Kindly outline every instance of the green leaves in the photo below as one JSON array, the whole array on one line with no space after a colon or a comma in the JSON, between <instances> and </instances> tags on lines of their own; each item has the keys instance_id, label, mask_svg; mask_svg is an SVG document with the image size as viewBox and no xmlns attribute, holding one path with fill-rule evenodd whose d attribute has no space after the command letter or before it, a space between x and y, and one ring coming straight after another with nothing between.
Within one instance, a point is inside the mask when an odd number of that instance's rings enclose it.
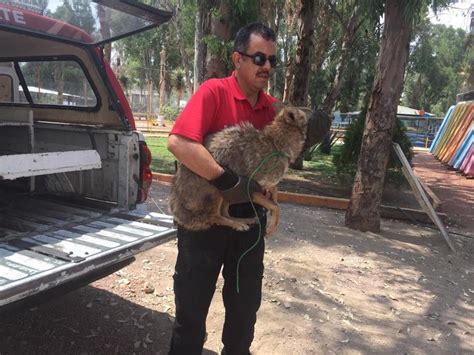
<instances>
[{"instance_id":1,"label":"green leaves","mask_svg":"<svg viewBox=\"0 0 474 355\"><path fill-rule=\"evenodd\" d=\"M409 61L408 71L406 76L404 101L405 105L434 113L438 116L442 116L455 101L456 94L460 91L462 82L466 79L468 70L465 69L469 61L469 56L465 46L467 35L463 30L448 28L443 25L433 25L428 23L419 27L414 40L414 46Z\"/></svg>"},{"instance_id":2,"label":"green leaves","mask_svg":"<svg viewBox=\"0 0 474 355\"><path fill-rule=\"evenodd\" d=\"M354 175L362 143L363 132L365 126L366 110L363 110L360 114L348 127L345 133L342 147L332 158L338 174L347 174ZM406 133L408 131L398 117L395 122L393 133L392 140L400 145L407 159L411 162L414 153L411 151L412 145ZM392 153L389 160L389 169L393 169L397 170L401 167L398 158Z\"/></svg>"}]
</instances>

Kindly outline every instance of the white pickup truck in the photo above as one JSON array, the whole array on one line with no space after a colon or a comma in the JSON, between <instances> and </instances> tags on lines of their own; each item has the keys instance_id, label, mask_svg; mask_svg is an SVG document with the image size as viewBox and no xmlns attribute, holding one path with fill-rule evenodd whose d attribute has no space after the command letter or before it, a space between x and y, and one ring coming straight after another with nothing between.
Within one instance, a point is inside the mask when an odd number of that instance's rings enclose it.
<instances>
[{"instance_id":1,"label":"white pickup truck","mask_svg":"<svg viewBox=\"0 0 474 355\"><path fill-rule=\"evenodd\" d=\"M151 156L141 133L136 131L133 116L124 93L103 54L103 45L115 39L155 27L169 20L172 14L132 0L111 0L81 1L81 10L66 11L55 1L49 1L51 6L44 8L34 7L34 1L0 0L0 312L28 306L43 299L47 299L105 276L130 263L134 255L166 241L176 236L171 216L147 212L143 205L152 182L150 166ZM90 19L88 32L79 26L87 15Z\"/></svg>"}]
</instances>

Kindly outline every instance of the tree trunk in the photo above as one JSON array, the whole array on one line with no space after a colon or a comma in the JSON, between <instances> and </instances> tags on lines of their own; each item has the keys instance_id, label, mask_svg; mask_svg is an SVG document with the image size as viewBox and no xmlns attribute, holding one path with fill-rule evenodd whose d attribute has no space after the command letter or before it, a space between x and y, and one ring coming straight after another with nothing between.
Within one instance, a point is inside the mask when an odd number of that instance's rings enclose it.
<instances>
[{"instance_id":1,"label":"tree trunk","mask_svg":"<svg viewBox=\"0 0 474 355\"><path fill-rule=\"evenodd\" d=\"M336 101L340 94L346 68L351 55L352 48L356 37L356 33L359 26L358 25L359 18L357 5L356 5L348 22L344 32L341 52L337 66L336 72L336 76L326 97L322 107L323 111L329 115L331 115L335 105Z\"/></svg>"},{"instance_id":2,"label":"tree trunk","mask_svg":"<svg viewBox=\"0 0 474 355\"><path fill-rule=\"evenodd\" d=\"M291 44L293 41L293 37L297 34L298 14L297 9L294 8L294 3L285 0L283 11L285 13L286 27L286 31L282 35L284 44L282 50L282 56L283 58L282 67L285 68L284 77L284 86L282 96L282 102L288 103L289 100L290 90L292 83L294 66L294 62L293 55L290 56L291 50Z\"/></svg>"},{"instance_id":3,"label":"tree trunk","mask_svg":"<svg viewBox=\"0 0 474 355\"><path fill-rule=\"evenodd\" d=\"M182 64L184 72L184 77L187 89L190 95L193 93L193 86L191 82L188 57L186 53L186 49L181 34L181 14L182 0L177 2L176 11L173 23L174 23L177 37L178 45L181 57Z\"/></svg>"},{"instance_id":4,"label":"tree trunk","mask_svg":"<svg viewBox=\"0 0 474 355\"><path fill-rule=\"evenodd\" d=\"M40 102L41 98L42 78L41 80L41 66L39 65L36 66L37 76L37 87L38 89L36 99L37 102Z\"/></svg>"},{"instance_id":5,"label":"tree trunk","mask_svg":"<svg viewBox=\"0 0 474 355\"><path fill-rule=\"evenodd\" d=\"M211 34L215 39L221 43L225 43L231 40L231 33L230 5L227 0L221 0L218 11L211 18L210 26ZM225 58L223 58L222 53L208 53L208 58L206 68L207 73L206 74L205 79L226 77L228 74L228 70Z\"/></svg>"},{"instance_id":6,"label":"tree trunk","mask_svg":"<svg viewBox=\"0 0 474 355\"><path fill-rule=\"evenodd\" d=\"M88 107L88 86L89 84L87 79L85 77L83 80L83 88L84 102L84 106Z\"/></svg>"},{"instance_id":7,"label":"tree trunk","mask_svg":"<svg viewBox=\"0 0 474 355\"><path fill-rule=\"evenodd\" d=\"M153 92L154 94L153 81L151 80L149 80L148 85L148 102L147 113L149 118L152 117L153 112L154 114L153 103Z\"/></svg>"},{"instance_id":8,"label":"tree trunk","mask_svg":"<svg viewBox=\"0 0 474 355\"><path fill-rule=\"evenodd\" d=\"M275 2L281 2L281 0L274 1L272 0L260 0L258 6L258 17L261 21L264 24L269 27L273 29L275 29L276 6Z\"/></svg>"},{"instance_id":9,"label":"tree trunk","mask_svg":"<svg viewBox=\"0 0 474 355\"><path fill-rule=\"evenodd\" d=\"M470 61L470 73L465 85L465 91L467 91L474 90L474 56ZM474 37L471 31L471 38Z\"/></svg>"},{"instance_id":10,"label":"tree trunk","mask_svg":"<svg viewBox=\"0 0 474 355\"><path fill-rule=\"evenodd\" d=\"M100 32L102 36L102 39L105 39L110 38L110 29L111 15L110 11L106 8L102 6L98 6L97 8L97 12L99 19L100 28ZM106 43L104 46L103 52L105 58L110 64L111 60L111 53L112 49L110 43Z\"/></svg>"},{"instance_id":11,"label":"tree trunk","mask_svg":"<svg viewBox=\"0 0 474 355\"><path fill-rule=\"evenodd\" d=\"M200 85L204 81L206 72L205 68L207 52L207 46L204 41L204 36L208 35L210 27L209 24L209 8L207 0L197 0L198 9L196 14L195 29L194 47L195 51L194 58L194 86L193 88L195 92Z\"/></svg>"},{"instance_id":12,"label":"tree trunk","mask_svg":"<svg viewBox=\"0 0 474 355\"><path fill-rule=\"evenodd\" d=\"M327 56L329 51L331 30L331 16L330 11L328 5L326 1L321 1L318 6L316 10L317 14L317 32L316 36L317 40L315 43L314 48L312 64L312 76L317 76Z\"/></svg>"},{"instance_id":13,"label":"tree trunk","mask_svg":"<svg viewBox=\"0 0 474 355\"><path fill-rule=\"evenodd\" d=\"M294 71L294 76L291 87L289 96L289 100L291 104L299 106L306 106L308 93L310 65L311 55L313 47L313 40L314 26L313 22L314 4L314 0L301 0L301 9L299 13L298 43Z\"/></svg>"},{"instance_id":14,"label":"tree trunk","mask_svg":"<svg viewBox=\"0 0 474 355\"><path fill-rule=\"evenodd\" d=\"M281 0L277 2L276 8L276 12L275 25L274 29L277 36L280 28L280 24L283 18L283 10L285 2L284 0ZM277 95L277 70L273 70L272 76L271 80L269 84L269 93L273 96Z\"/></svg>"},{"instance_id":15,"label":"tree trunk","mask_svg":"<svg viewBox=\"0 0 474 355\"><path fill-rule=\"evenodd\" d=\"M277 35L282 16L283 8L285 1L283 0L260 0L259 9L259 18L261 18L263 23L275 31ZM270 95L275 95L276 89L277 72L278 71L274 70L270 79L268 83L268 91Z\"/></svg>"},{"instance_id":16,"label":"tree trunk","mask_svg":"<svg viewBox=\"0 0 474 355\"><path fill-rule=\"evenodd\" d=\"M65 62L61 61L57 62L55 66L54 77L56 87L57 95L57 104L59 105L63 105L64 103L64 80Z\"/></svg>"},{"instance_id":17,"label":"tree trunk","mask_svg":"<svg viewBox=\"0 0 474 355\"><path fill-rule=\"evenodd\" d=\"M385 5L384 28L371 97L366 119L358 165L351 198L345 219L346 226L363 231L369 231L376 232L380 231L380 207L386 170L392 145L392 134L396 117L397 107L402 89L404 74L409 52L409 48L412 26L411 20L407 20L404 16L405 10L398 0L387 0Z\"/></svg>"},{"instance_id":18,"label":"tree trunk","mask_svg":"<svg viewBox=\"0 0 474 355\"><path fill-rule=\"evenodd\" d=\"M182 90L180 89L176 91L176 96L177 106L177 110L181 109L180 108L180 103L182 95Z\"/></svg>"},{"instance_id":19,"label":"tree trunk","mask_svg":"<svg viewBox=\"0 0 474 355\"><path fill-rule=\"evenodd\" d=\"M343 36L341 53L339 59L336 70L336 75L322 106L322 110L328 115L331 116L336 102L340 94L344 78L345 70L351 55L352 48L355 40L358 27L358 8L356 4L350 18L347 24L343 24L344 32ZM331 132L328 132L321 143L320 147L320 151L325 154L331 154Z\"/></svg>"},{"instance_id":20,"label":"tree trunk","mask_svg":"<svg viewBox=\"0 0 474 355\"><path fill-rule=\"evenodd\" d=\"M311 54L313 50L313 41L314 25L313 21L314 9L314 0L301 0L302 7L299 13L298 43L294 70L294 75L289 95L289 101L292 105L301 106L306 106L307 102L309 82L310 75L308 75L311 69ZM302 170L303 166L303 162L304 152L302 152L298 158L289 166L292 168L298 170Z\"/></svg>"},{"instance_id":21,"label":"tree trunk","mask_svg":"<svg viewBox=\"0 0 474 355\"><path fill-rule=\"evenodd\" d=\"M287 103L289 100L290 93L290 89L292 85L293 75L293 69L294 65L292 59L288 59L288 62L286 63L285 76L285 81L283 95L283 102Z\"/></svg>"},{"instance_id":22,"label":"tree trunk","mask_svg":"<svg viewBox=\"0 0 474 355\"><path fill-rule=\"evenodd\" d=\"M166 101L166 52L163 48L160 52L160 74L159 95L159 113L161 113ZM163 124L162 119L160 114L158 116L159 118L158 123L161 127Z\"/></svg>"}]
</instances>

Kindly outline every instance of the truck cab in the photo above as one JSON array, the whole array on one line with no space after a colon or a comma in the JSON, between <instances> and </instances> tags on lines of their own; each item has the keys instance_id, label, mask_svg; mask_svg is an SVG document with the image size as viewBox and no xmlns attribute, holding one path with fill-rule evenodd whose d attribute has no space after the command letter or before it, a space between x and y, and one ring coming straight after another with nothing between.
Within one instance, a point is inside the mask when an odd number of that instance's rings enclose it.
<instances>
[{"instance_id":1,"label":"truck cab","mask_svg":"<svg viewBox=\"0 0 474 355\"><path fill-rule=\"evenodd\" d=\"M27 306L86 284L111 273L133 261L134 255L173 238L176 233L170 216L146 211L144 206L152 181L151 156L143 135L136 130L133 116L123 91L103 53L104 45L114 40L159 26L171 18L172 13L154 8L132 0L109 0L81 1L81 8L68 13L56 2L50 1L44 8L33 5L31 1L5 0L0 3L0 312Z\"/></svg>"}]
</instances>

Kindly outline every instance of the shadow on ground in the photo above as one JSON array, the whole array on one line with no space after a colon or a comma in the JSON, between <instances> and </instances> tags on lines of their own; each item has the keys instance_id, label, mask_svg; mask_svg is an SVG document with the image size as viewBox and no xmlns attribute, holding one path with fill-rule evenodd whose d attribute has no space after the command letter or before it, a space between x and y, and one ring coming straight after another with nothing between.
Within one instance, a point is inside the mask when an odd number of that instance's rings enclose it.
<instances>
[{"instance_id":1,"label":"shadow on ground","mask_svg":"<svg viewBox=\"0 0 474 355\"><path fill-rule=\"evenodd\" d=\"M174 320L169 314L156 311L152 307L147 308L115 294L99 288L88 286L78 290L32 309L2 316L0 327L0 354L4 355L31 354L39 355L66 354L167 354L172 327ZM204 354L217 354L212 351L205 349Z\"/></svg>"}]
</instances>

